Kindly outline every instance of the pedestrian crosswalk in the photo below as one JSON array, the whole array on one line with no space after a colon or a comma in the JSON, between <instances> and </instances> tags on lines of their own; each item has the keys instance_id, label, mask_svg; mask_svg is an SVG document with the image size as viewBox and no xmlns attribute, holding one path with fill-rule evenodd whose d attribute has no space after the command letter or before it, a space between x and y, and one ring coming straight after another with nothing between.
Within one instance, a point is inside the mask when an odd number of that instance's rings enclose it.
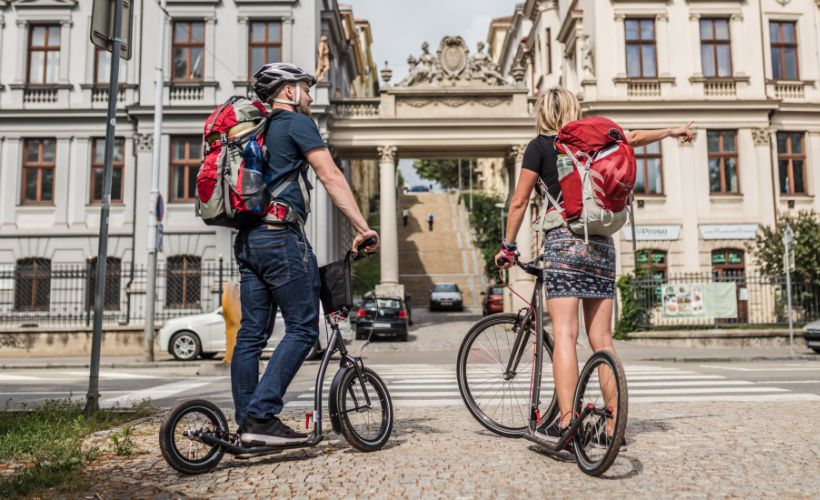
<instances>
[{"instance_id":1,"label":"pedestrian crosswalk","mask_svg":"<svg viewBox=\"0 0 820 500\"><path fill-rule=\"evenodd\" d=\"M820 401L820 395L795 392L788 389L741 379L731 379L722 375L701 373L690 369L636 364L625 367L629 393L629 404L696 402L769 402L792 401ZM386 383L395 407L418 407L459 406L464 404L458 388L455 366L423 364L367 365L379 374ZM309 408L313 406L314 392L310 390L288 394L286 408ZM529 379L514 384L516 396L527 399L529 392ZM542 390L547 392L555 388L550 376L545 378ZM329 382L323 386L325 402L329 391Z\"/></svg>"}]
</instances>

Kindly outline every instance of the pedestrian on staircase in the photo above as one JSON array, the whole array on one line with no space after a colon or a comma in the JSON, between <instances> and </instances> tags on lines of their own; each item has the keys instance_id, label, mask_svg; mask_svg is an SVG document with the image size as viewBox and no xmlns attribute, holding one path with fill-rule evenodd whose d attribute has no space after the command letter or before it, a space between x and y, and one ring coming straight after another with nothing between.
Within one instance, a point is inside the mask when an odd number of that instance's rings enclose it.
<instances>
[{"instance_id":1,"label":"pedestrian on staircase","mask_svg":"<svg viewBox=\"0 0 820 500\"><path fill-rule=\"evenodd\" d=\"M409 211L406 207L402 211L402 215L403 225L405 228L408 224L409 216Z\"/></svg>"},{"instance_id":2,"label":"pedestrian on staircase","mask_svg":"<svg viewBox=\"0 0 820 500\"><path fill-rule=\"evenodd\" d=\"M431 212L429 213L428 214L427 219L429 231L433 231L434 218L434 214Z\"/></svg>"}]
</instances>

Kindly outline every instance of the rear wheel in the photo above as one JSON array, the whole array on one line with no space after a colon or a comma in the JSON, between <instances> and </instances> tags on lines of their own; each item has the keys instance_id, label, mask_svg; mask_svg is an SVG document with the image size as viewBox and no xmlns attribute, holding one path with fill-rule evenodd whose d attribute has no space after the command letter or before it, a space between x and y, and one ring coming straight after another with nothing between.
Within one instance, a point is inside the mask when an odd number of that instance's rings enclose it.
<instances>
[{"instance_id":1,"label":"rear wheel","mask_svg":"<svg viewBox=\"0 0 820 500\"><path fill-rule=\"evenodd\" d=\"M160 450L167 463L178 471L187 474L197 474L207 472L216 467L224 455L224 450L221 446L207 444L196 438L197 434L205 433L209 434L227 436L228 432L227 420L221 410L211 402L199 399L195 399L182 402L173 408L163 421L160 429L159 438Z\"/></svg>"},{"instance_id":2,"label":"rear wheel","mask_svg":"<svg viewBox=\"0 0 820 500\"><path fill-rule=\"evenodd\" d=\"M578 467L585 473L595 476L603 474L612 464L616 458L624 441L628 410L628 397L625 373L622 364L615 354L609 351L599 351L592 355L582 369L576 389L574 404L574 410L580 414L588 406L593 410L584 419L582 425L575 438L575 448Z\"/></svg>"},{"instance_id":3,"label":"rear wheel","mask_svg":"<svg viewBox=\"0 0 820 500\"><path fill-rule=\"evenodd\" d=\"M393 411L392 402L387 387L378 375L373 371L367 368L362 368L362 384L355 369L351 367L347 370L340 383L338 392L330 396L336 398L340 419L342 433L352 446L362 451L369 452L381 449L386 443L392 431L393 419ZM365 391L370 401L368 404Z\"/></svg>"},{"instance_id":4,"label":"rear wheel","mask_svg":"<svg viewBox=\"0 0 820 500\"><path fill-rule=\"evenodd\" d=\"M457 362L457 378L461 395L469 411L488 430L505 437L519 437L527 430L530 414L530 391L535 363L535 337L531 325L527 325L519 363L507 374L508 362L513 355L515 342L520 332L518 315L509 313L490 315L481 320L467 333L459 351ZM544 337L541 371L542 378L539 408L542 422L551 419L556 407L552 381L551 342L545 330L541 332Z\"/></svg>"}]
</instances>

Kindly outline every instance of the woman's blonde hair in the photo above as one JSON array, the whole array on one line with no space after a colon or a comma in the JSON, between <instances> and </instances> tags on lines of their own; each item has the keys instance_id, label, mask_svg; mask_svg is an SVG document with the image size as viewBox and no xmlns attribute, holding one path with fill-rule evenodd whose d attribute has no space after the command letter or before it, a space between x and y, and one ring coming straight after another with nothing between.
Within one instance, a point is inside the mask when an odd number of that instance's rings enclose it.
<instances>
[{"instance_id":1,"label":"woman's blonde hair","mask_svg":"<svg viewBox=\"0 0 820 500\"><path fill-rule=\"evenodd\" d=\"M537 132L540 134L555 135L566 124L579 118L580 105L575 95L564 87L557 86L551 88L539 96L536 103L537 117Z\"/></svg>"}]
</instances>

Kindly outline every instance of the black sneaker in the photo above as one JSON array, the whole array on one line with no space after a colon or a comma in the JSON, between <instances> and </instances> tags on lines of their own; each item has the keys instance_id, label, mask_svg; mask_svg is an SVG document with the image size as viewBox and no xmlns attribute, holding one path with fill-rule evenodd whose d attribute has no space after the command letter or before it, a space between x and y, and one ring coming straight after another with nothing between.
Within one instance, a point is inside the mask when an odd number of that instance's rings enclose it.
<instances>
[{"instance_id":1,"label":"black sneaker","mask_svg":"<svg viewBox=\"0 0 820 500\"><path fill-rule=\"evenodd\" d=\"M557 444L562 437L567 432L567 428L562 428L560 425L560 417L556 417L551 423L538 429L547 439L547 440ZM564 451L574 453L574 447L573 440L569 440L561 451Z\"/></svg>"},{"instance_id":2,"label":"black sneaker","mask_svg":"<svg viewBox=\"0 0 820 500\"><path fill-rule=\"evenodd\" d=\"M247 428L240 436L241 443L248 446L273 446L290 444L303 442L308 438L307 434L300 433L296 432L280 421L276 416L268 420L259 420L249 415L245 417L245 421Z\"/></svg>"}]
</instances>

